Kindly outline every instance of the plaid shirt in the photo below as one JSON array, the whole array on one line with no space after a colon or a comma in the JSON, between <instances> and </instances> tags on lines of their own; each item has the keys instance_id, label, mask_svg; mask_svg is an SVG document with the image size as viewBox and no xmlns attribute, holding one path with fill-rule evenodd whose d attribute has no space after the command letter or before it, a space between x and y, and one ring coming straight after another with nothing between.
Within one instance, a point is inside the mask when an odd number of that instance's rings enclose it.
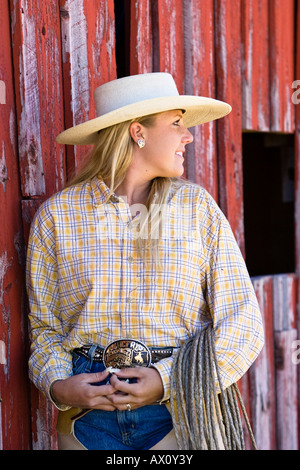
<instances>
[{"instance_id":1,"label":"plaid shirt","mask_svg":"<svg viewBox=\"0 0 300 470\"><path fill-rule=\"evenodd\" d=\"M259 354L264 342L262 320L253 288L243 259L226 218L209 194L199 186L184 182L180 188L172 191L165 207L163 230L160 241L162 267L154 269L140 257L137 250L135 222L141 214L133 220L130 208L124 199L115 195L105 202L109 190L102 180L96 178L66 189L48 199L39 209L32 224L28 248L27 285L30 304L32 351L29 363L31 380L50 397L50 386L53 381L72 376L72 350L83 345L95 343L104 347L110 342L120 338L133 337L150 346L179 346L211 321L215 330L217 355L224 387L228 386L240 378ZM164 400L169 397L169 379L173 358L165 358L155 365L161 376L164 387Z\"/></svg>"}]
</instances>

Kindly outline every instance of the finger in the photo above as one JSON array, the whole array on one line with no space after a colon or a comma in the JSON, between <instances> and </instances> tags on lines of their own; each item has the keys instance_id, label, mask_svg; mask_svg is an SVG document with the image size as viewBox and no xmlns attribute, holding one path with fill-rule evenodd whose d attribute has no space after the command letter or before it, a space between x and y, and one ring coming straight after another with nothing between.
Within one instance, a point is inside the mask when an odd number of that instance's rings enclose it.
<instances>
[{"instance_id":1,"label":"finger","mask_svg":"<svg viewBox=\"0 0 300 470\"><path fill-rule=\"evenodd\" d=\"M140 407L142 404L135 400L135 397L131 397L130 395L117 395L115 394L111 396L112 407L113 405L117 410L124 411L130 411Z\"/></svg>"},{"instance_id":2,"label":"finger","mask_svg":"<svg viewBox=\"0 0 300 470\"><path fill-rule=\"evenodd\" d=\"M143 376L143 373L145 369L145 367L135 367L131 368L125 368L117 370L116 371L113 375L115 375L122 378L137 378Z\"/></svg>"},{"instance_id":3,"label":"finger","mask_svg":"<svg viewBox=\"0 0 300 470\"><path fill-rule=\"evenodd\" d=\"M83 375L86 382L89 383L95 383L104 381L107 378L109 374L107 371L108 370L105 370L100 372L81 374Z\"/></svg>"},{"instance_id":4,"label":"finger","mask_svg":"<svg viewBox=\"0 0 300 470\"><path fill-rule=\"evenodd\" d=\"M104 396L106 397L101 397L101 398L98 403L95 403L93 407L95 409L100 409L108 411L112 411L116 409L116 405L110 400L109 400L108 396Z\"/></svg>"},{"instance_id":5,"label":"finger","mask_svg":"<svg viewBox=\"0 0 300 470\"><path fill-rule=\"evenodd\" d=\"M137 383L130 384L125 380L120 380L120 378L119 377L114 375L110 379L110 383L117 391L125 393L125 394L132 393L132 387L135 386L136 388Z\"/></svg>"}]
</instances>

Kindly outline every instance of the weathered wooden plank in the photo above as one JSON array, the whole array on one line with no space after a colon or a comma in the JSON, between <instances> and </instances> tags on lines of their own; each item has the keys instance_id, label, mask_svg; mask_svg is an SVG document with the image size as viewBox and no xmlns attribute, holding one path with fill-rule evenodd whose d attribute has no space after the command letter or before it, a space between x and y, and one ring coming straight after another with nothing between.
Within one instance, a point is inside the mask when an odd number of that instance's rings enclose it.
<instances>
[{"instance_id":1,"label":"weathered wooden plank","mask_svg":"<svg viewBox=\"0 0 300 470\"><path fill-rule=\"evenodd\" d=\"M269 30L268 26L269 16L269 0L242 0L242 72L243 94L242 123L244 130L251 130L268 131L270 127L269 104Z\"/></svg>"},{"instance_id":2,"label":"weathered wooden plank","mask_svg":"<svg viewBox=\"0 0 300 470\"><path fill-rule=\"evenodd\" d=\"M270 113L271 124L270 127L272 131L290 132L294 132L294 108L291 101L291 87L294 80L294 36L295 32L294 21L295 17L294 0L273 0L269 2L269 11L270 31L269 35L270 49Z\"/></svg>"},{"instance_id":3,"label":"weathered wooden plank","mask_svg":"<svg viewBox=\"0 0 300 470\"><path fill-rule=\"evenodd\" d=\"M209 0L203 3L201 0L183 0L184 37L185 93L212 97L216 97L215 82L214 41L214 4L213 0ZM217 163L216 140L216 122L211 122L193 129L194 143L187 147L186 162L186 174L188 178L205 187L217 201L218 198Z\"/></svg>"},{"instance_id":4,"label":"weathered wooden plank","mask_svg":"<svg viewBox=\"0 0 300 470\"><path fill-rule=\"evenodd\" d=\"M281 331L276 331L274 336L275 344L276 372L276 402L277 424L277 450L298 450L298 421L297 382L297 365L292 359L292 346L297 337L297 333L296 329Z\"/></svg>"},{"instance_id":5,"label":"weathered wooden plank","mask_svg":"<svg viewBox=\"0 0 300 470\"><path fill-rule=\"evenodd\" d=\"M296 72L295 76L298 81L295 85L298 87L292 89L292 101L294 106L295 116L295 219L295 260L297 279L297 324L298 340L300 337L300 284L299 280L300 272L300 91L299 93L300 88L300 0L297 0L296 4L297 8L296 29L297 34L296 39ZM300 399L298 399L298 449L300 447ZM298 398L300 397L300 375L298 372ZM299 371L299 364L298 369Z\"/></svg>"},{"instance_id":6,"label":"weathered wooden plank","mask_svg":"<svg viewBox=\"0 0 300 470\"><path fill-rule=\"evenodd\" d=\"M296 280L295 276L292 272L291 274L281 274L273 276L273 285L274 305L273 309L274 323L274 330L279 331L288 330L296 328Z\"/></svg>"},{"instance_id":7,"label":"weathered wooden plank","mask_svg":"<svg viewBox=\"0 0 300 470\"><path fill-rule=\"evenodd\" d=\"M217 121L218 146L219 198L220 204L230 223L241 250L244 254L243 198L242 148L242 99L241 56L241 31L240 27L241 17L241 0L233 0L229 2L223 0L215 0L215 7L216 55L217 97L229 103L233 107L230 115Z\"/></svg>"},{"instance_id":8,"label":"weathered wooden plank","mask_svg":"<svg viewBox=\"0 0 300 470\"><path fill-rule=\"evenodd\" d=\"M13 84L12 56L10 32L9 1L5 0L0 3L0 26L2 46L0 50L0 80L5 85L3 98L0 104L0 217L2 225L0 232L0 406L0 449L13 450L25 450L30 449L30 416L28 390L28 381L26 351L27 340L26 329L26 319L24 311L24 299L25 291L23 282L24 258L21 211L20 210L20 192L18 167L16 120Z\"/></svg>"},{"instance_id":9,"label":"weathered wooden plank","mask_svg":"<svg viewBox=\"0 0 300 470\"><path fill-rule=\"evenodd\" d=\"M151 4L150 0L136 0L131 2L130 27L130 75L152 72L152 36L151 13Z\"/></svg>"},{"instance_id":10,"label":"weathered wooden plank","mask_svg":"<svg viewBox=\"0 0 300 470\"><path fill-rule=\"evenodd\" d=\"M182 94L184 90L184 57L183 34L182 1L183 0L156 0L156 8L158 31L155 31L158 37L159 61L159 71L171 73L177 85L180 94Z\"/></svg>"},{"instance_id":11,"label":"weathered wooden plank","mask_svg":"<svg viewBox=\"0 0 300 470\"><path fill-rule=\"evenodd\" d=\"M50 0L46 2L39 0L11 0L13 49L14 57L15 79L16 100L19 132L18 139L21 183L23 197L41 196L45 194L49 195L61 188L65 181L65 161L64 148L55 145L55 136L63 126L63 100L61 80L60 29L58 18L58 9L57 0Z\"/></svg>"},{"instance_id":12,"label":"weathered wooden plank","mask_svg":"<svg viewBox=\"0 0 300 470\"><path fill-rule=\"evenodd\" d=\"M273 276L273 303L274 329L276 380L276 404L277 426L277 446L278 450L296 450L298 447L298 420L297 365L292 357L294 341L297 339L296 320L296 282L294 274L282 274Z\"/></svg>"},{"instance_id":13,"label":"weathered wooden plank","mask_svg":"<svg viewBox=\"0 0 300 470\"><path fill-rule=\"evenodd\" d=\"M65 127L67 128L96 117L94 102L94 91L97 86L116 78L115 47L115 37L114 4L113 0L60 0L60 9L62 36L62 48L65 118ZM89 146L79 146L75 148L67 146L67 165L69 174L77 170L89 150ZM64 130L62 125L60 131Z\"/></svg>"},{"instance_id":14,"label":"weathered wooden plank","mask_svg":"<svg viewBox=\"0 0 300 470\"><path fill-rule=\"evenodd\" d=\"M276 396L274 392L275 388L275 379L273 325L273 281L271 276L252 278L253 284L260 308L264 324L265 338L265 345L255 362L249 369L251 414L253 429L258 449L263 450L276 450Z\"/></svg>"},{"instance_id":15,"label":"weathered wooden plank","mask_svg":"<svg viewBox=\"0 0 300 470\"><path fill-rule=\"evenodd\" d=\"M33 384L30 384L30 400L31 422L31 443L33 450L53 450L57 448L57 441L56 437L55 424L57 416L57 410L49 402L42 393L37 390ZM31 222L38 208L45 198L26 199L22 201L22 210L23 230L24 242L26 248L27 246Z\"/></svg>"},{"instance_id":16,"label":"weathered wooden plank","mask_svg":"<svg viewBox=\"0 0 300 470\"><path fill-rule=\"evenodd\" d=\"M45 396L41 393L31 384L30 391L31 391L32 411L32 446L33 450L57 450L57 438L55 429L56 427L57 413L57 409L47 400Z\"/></svg>"}]
</instances>

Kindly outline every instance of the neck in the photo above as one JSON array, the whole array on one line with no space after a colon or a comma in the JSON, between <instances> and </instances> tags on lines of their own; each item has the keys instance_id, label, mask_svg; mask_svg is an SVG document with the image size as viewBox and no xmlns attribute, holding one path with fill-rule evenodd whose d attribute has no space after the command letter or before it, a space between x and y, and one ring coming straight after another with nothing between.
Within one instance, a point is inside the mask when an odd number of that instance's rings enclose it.
<instances>
[{"instance_id":1,"label":"neck","mask_svg":"<svg viewBox=\"0 0 300 470\"><path fill-rule=\"evenodd\" d=\"M146 205L151 186L151 182L147 181L148 182L135 184L133 182L129 181L125 178L125 179L121 184L115 191L117 195L126 197L127 203L130 205L137 204L141 204Z\"/></svg>"}]
</instances>

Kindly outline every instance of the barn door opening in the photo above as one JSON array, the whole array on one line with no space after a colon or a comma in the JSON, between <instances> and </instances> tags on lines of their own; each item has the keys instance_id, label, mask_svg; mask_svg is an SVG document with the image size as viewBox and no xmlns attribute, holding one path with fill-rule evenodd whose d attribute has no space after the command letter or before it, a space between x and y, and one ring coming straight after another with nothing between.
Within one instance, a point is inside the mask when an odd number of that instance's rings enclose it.
<instances>
[{"instance_id":1,"label":"barn door opening","mask_svg":"<svg viewBox=\"0 0 300 470\"><path fill-rule=\"evenodd\" d=\"M115 20L116 53L117 77L120 78L130 75L130 0L114 0Z\"/></svg>"},{"instance_id":2,"label":"barn door opening","mask_svg":"<svg viewBox=\"0 0 300 470\"><path fill-rule=\"evenodd\" d=\"M251 276L295 272L295 261L294 257L295 249L294 237L295 232L294 215L294 136L285 134L247 132L243 134L244 215L245 233L246 263Z\"/></svg>"}]
</instances>

